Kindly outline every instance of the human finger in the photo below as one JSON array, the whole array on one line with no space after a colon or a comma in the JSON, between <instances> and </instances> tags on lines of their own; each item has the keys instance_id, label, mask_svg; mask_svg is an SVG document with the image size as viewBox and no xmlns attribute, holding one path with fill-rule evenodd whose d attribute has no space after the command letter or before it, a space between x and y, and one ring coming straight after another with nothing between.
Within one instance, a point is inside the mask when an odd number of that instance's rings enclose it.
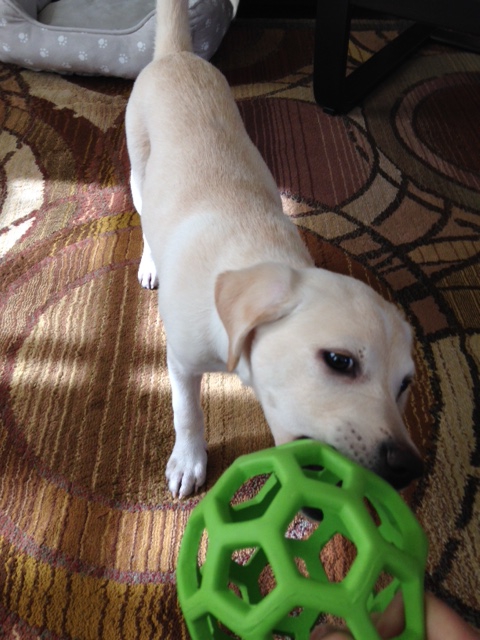
<instances>
[{"instance_id":1,"label":"human finger","mask_svg":"<svg viewBox=\"0 0 480 640\"><path fill-rule=\"evenodd\" d=\"M381 638L386 639L393 638L401 634L405 627L405 613L403 599L401 591L398 591L388 605L384 612L381 613L375 621L375 625Z\"/></svg>"},{"instance_id":2,"label":"human finger","mask_svg":"<svg viewBox=\"0 0 480 640\"><path fill-rule=\"evenodd\" d=\"M352 636L345 632L337 630L328 625L321 625L316 627L310 636L310 640L352 640Z\"/></svg>"},{"instance_id":3,"label":"human finger","mask_svg":"<svg viewBox=\"0 0 480 640\"><path fill-rule=\"evenodd\" d=\"M442 640L447 637L450 640L480 640L480 633L476 631L446 604L431 594L427 593L425 598L426 616L426 628L428 640Z\"/></svg>"}]
</instances>

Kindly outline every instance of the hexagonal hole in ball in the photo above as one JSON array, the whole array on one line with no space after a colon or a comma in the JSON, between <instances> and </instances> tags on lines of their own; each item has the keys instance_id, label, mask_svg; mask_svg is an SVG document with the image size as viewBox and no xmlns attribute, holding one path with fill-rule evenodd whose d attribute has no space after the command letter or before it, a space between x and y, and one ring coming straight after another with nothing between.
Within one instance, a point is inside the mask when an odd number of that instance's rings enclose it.
<instances>
[{"instance_id":1,"label":"hexagonal hole in ball","mask_svg":"<svg viewBox=\"0 0 480 640\"><path fill-rule=\"evenodd\" d=\"M320 560L327 576L330 582L339 583L345 580L353 565L356 559L358 554L356 545L345 535L341 533L336 533L324 546L320 553Z\"/></svg>"},{"instance_id":2,"label":"hexagonal hole in ball","mask_svg":"<svg viewBox=\"0 0 480 640\"><path fill-rule=\"evenodd\" d=\"M200 586L201 578L201 569L205 561L208 549L208 542L209 538L207 529L205 528L202 533L199 543L197 553L197 578L199 583L198 586Z\"/></svg>"},{"instance_id":3,"label":"hexagonal hole in ball","mask_svg":"<svg viewBox=\"0 0 480 640\"><path fill-rule=\"evenodd\" d=\"M259 546L255 548L240 549L233 552L229 572L229 578L228 587L236 596L250 604L258 604L276 588L277 582L271 565L265 553Z\"/></svg>"},{"instance_id":4,"label":"hexagonal hole in ball","mask_svg":"<svg viewBox=\"0 0 480 640\"><path fill-rule=\"evenodd\" d=\"M378 576L371 593L368 604L371 611L378 613L382 612L387 607L394 597L397 592L401 591L401 581L392 574L388 569L384 569ZM397 635L403 632L405 626L405 622L402 627L398 629L396 635Z\"/></svg>"},{"instance_id":5,"label":"hexagonal hole in ball","mask_svg":"<svg viewBox=\"0 0 480 640\"><path fill-rule=\"evenodd\" d=\"M274 473L258 475L250 478L239 487L235 492L230 501L230 511L233 521L242 521L251 520L263 516L277 495L281 488L281 484Z\"/></svg>"},{"instance_id":6,"label":"hexagonal hole in ball","mask_svg":"<svg viewBox=\"0 0 480 640\"><path fill-rule=\"evenodd\" d=\"M242 640L242 638L233 632L225 623L220 620L216 621L217 632L210 637L219 638L227 640L232 640L230 639L238 640Z\"/></svg>"},{"instance_id":7,"label":"hexagonal hole in ball","mask_svg":"<svg viewBox=\"0 0 480 640\"><path fill-rule=\"evenodd\" d=\"M349 572L357 556L357 548L344 531L340 521L330 519L328 526L324 526L322 521L315 521L304 515L312 511L312 507L302 507L301 511L296 514L288 525L284 537L291 541L292 552L297 569L302 576L323 582L327 581L336 583L344 580ZM314 509L323 520L323 512L316 508ZM331 533L339 530L343 532Z\"/></svg>"},{"instance_id":8,"label":"hexagonal hole in ball","mask_svg":"<svg viewBox=\"0 0 480 640\"><path fill-rule=\"evenodd\" d=\"M317 530L320 522L323 517L323 512L321 515L321 519L314 519L307 517L302 508L302 512L298 512L287 526L285 536L287 539L307 541Z\"/></svg>"}]
</instances>

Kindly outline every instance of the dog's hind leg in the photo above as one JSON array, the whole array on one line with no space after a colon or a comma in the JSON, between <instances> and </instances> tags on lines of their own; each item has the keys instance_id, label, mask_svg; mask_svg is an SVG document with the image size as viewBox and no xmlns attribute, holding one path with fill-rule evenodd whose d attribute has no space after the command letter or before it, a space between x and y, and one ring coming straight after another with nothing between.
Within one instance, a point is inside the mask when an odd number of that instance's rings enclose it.
<instances>
[{"instance_id":1,"label":"dog's hind leg","mask_svg":"<svg viewBox=\"0 0 480 640\"><path fill-rule=\"evenodd\" d=\"M138 279L141 286L147 289L157 289L159 283L157 270L152 256L150 248L144 236L143 237L143 250L138 271Z\"/></svg>"},{"instance_id":2,"label":"dog's hind leg","mask_svg":"<svg viewBox=\"0 0 480 640\"><path fill-rule=\"evenodd\" d=\"M143 121L138 109L138 105L132 104L127 106L126 119L126 125L127 143L131 166L130 180L130 184L133 202L136 210L141 216L142 210L142 197L146 163L150 154L150 146L147 132L145 129ZM144 235L143 240L143 251L138 272L138 279L142 287L149 289L154 289L158 287L158 274L152 256L150 249Z\"/></svg>"}]
</instances>

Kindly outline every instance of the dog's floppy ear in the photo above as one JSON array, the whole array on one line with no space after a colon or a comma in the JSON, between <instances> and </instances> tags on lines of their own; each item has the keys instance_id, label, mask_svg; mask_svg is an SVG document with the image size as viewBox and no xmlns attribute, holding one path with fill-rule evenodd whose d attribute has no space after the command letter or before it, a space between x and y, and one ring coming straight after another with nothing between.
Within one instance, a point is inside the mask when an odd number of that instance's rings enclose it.
<instances>
[{"instance_id":1,"label":"dog's floppy ear","mask_svg":"<svg viewBox=\"0 0 480 640\"><path fill-rule=\"evenodd\" d=\"M227 365L228 371L233 371L238 363L248 335L259 325L277 320L287 315L295 307L297 302L294 294L295 284L299 277L299 273L293 269L285 265L274 263L262 263L249 268L221 273L217 279L215 289L215 299L217 310L228 335L229 345Z\"/></svg>"}]
</instances>

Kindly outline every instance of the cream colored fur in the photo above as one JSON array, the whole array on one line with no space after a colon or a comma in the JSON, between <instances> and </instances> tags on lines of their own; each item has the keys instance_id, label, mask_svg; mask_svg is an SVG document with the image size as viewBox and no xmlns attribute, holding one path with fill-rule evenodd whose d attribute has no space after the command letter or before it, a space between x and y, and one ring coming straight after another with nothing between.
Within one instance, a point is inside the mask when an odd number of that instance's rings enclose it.
<instances>
[{"instance_id":1,"label":"cream colored fur","mask_svg":"<svg viewBox=\"0 0 480 640\"><path fill-rule=\"evenodd\" d=\"M187 496L205 482L207 457L200 393L201 375L208 371L232 371L255 390L277 445L302 436L326 442L402 487L418 473L421 462L400 416L408 393L404 388L414 373L411 330L395 307L358 280L315 268L294 224L283 214L279 194L272 175L247 134L225 78L213 66L192 54L188 28L186 0L158 0L158 28L155 60L137 77L125 116L131 166L131 187L135 205L142 218L145 245L138 276L144 287L159 287L159 309L167 335L167 359L171 382L176 442L165 473L173 496Z\"/></svg>"}]
</instances>

